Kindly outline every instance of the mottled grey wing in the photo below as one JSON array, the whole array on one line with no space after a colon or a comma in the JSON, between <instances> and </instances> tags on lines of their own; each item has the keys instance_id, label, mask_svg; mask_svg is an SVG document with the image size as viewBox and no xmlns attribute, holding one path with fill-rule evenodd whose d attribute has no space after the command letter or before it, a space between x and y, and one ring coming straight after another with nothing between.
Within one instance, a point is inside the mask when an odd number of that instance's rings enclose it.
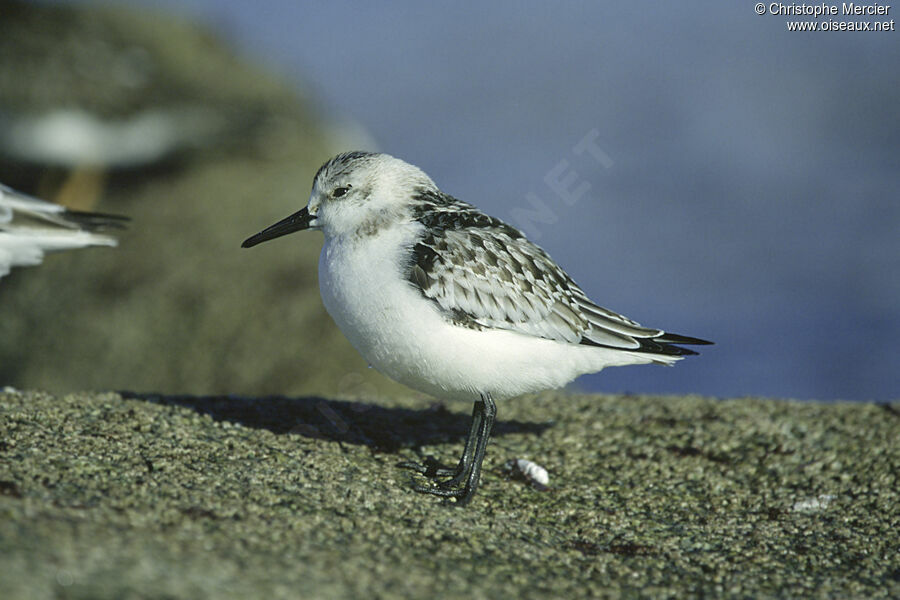
<instances>
[{"instance_id":1,"label":"mottled grey wing","mask_svg":"<svg viewBox=\"0 0 900 600\"><path fill-rule=\"evenodd\" d=\"M643 328L637 323L593 303L569 276L556 265L544 251L523 237L518 231L489 217L493 224L469 227L432 230L414 247L409 276L410 281L419 288L424 296L436 302L452 321L469 327L502 329L558 341L644 351L645 341L663 335L661 330ZM653 343L657 350L667 353L661 344Z\"/></svg>"}]
</instances>

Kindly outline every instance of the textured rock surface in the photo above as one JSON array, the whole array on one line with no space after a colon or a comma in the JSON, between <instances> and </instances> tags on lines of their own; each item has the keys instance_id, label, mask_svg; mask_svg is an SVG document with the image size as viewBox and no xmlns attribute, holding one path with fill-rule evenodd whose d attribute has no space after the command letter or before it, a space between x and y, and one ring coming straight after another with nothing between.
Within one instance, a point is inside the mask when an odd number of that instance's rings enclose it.
<instances>
[{"instance_id":1,"label":"textured rock surface","mask_svg":"<svg viewBox=\"0 0 900 600\"><path fill-rule=\"evenodd\" d=\"M499 598L504 597L897 597L900 593L900 480L900 405L794 403L769 400L545 394L502 403L481 491L471 506L461 510L409 491L410 475L394 465L428 452L449 463L458 455L469 407L433 405L422 399L379 400L377 404L352 399L124 396L112 393L52 394L8 391L0 394L0 569L4 598L61 598L431 597ZM513 458L531 459L549 469L550 490L542 492L507 476L502 464Z\"/></svg>"}]
</instances>

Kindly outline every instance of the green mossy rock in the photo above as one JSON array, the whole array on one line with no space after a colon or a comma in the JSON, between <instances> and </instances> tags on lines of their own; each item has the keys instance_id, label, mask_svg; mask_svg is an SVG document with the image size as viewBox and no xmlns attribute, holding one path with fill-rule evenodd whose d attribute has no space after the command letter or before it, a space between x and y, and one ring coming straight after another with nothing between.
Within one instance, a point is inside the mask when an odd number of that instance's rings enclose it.
<instances>
[{"instance_id":1,"label":"green mossy rock","mask_svg":"<svg viewBox=\"0 0 900 600\"><path fill-rule=\"evenodd\" d=\"M468 406L445 407L407 398L380 401L225 397L122 396L112 393L53 396L43 392L0 392L0 571L4 598L423 598L769 597L890 598L900 597L900 443L900 405L796 403L755 399L716 400L691 397L588 396L550 393L504 402L486 460L483 488L464 510L409 490L411 475L395 464L431 452L447 463L456 459L466 428ZM548 468L551 488L543 493L507 475L505 461L526 457Z\"/></svg>"}]
</instances>

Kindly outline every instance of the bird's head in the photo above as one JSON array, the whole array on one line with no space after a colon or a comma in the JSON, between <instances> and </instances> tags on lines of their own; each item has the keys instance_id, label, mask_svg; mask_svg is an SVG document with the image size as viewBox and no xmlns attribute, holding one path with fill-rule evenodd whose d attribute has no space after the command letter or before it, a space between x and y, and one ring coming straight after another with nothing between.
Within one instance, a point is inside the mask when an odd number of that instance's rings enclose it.
<instances>
[{"instance_id":1,"label":"bird's head","mask_svg":"<svg viewBox=\"0 0 900 600\"><path fill-rule=\"evenodd\" d=\"M411 213L410 209L415 191L423 189L437 189L433 181L420 169L401 160L386 154L356 151L340 154L324 164L316 174L307 206L244 241L241 247L249 247L297 231L308 229L319 229L329 238L373 233L381 228L409 220Z\"/></svg>"}]
</instances>

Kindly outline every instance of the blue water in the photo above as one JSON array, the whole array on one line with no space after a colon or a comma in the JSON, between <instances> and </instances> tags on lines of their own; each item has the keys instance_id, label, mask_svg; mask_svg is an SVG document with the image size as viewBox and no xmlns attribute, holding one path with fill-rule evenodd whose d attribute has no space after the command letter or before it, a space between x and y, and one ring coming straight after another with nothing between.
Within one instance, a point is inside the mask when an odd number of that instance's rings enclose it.
<instances>
[{"instance_id":1,"label":"blue water","mask_svg":"<svg viewBox=\"0 0 900 600\"><path fill-rule=\"evenodd\" d=\"M786 17L755 15L751 2L693 2L567 3L565 10L546 3L459 3L437 7L401 2L329 2L312 8L290 0L254 3L238 0L132 0L140 4L186 11L213 25L246 52L294 76L334 114L355 119L372 134L381 149L423 167L443 189L525 229L600 303L646 324L713 340L718 344L673 369L647 367L614 369L578 380L581 387L602 391L691 392L720 396L755 394L806 399L886 400L900 397L900 32L787 32Z\"/></svg>"}]
</instances>

